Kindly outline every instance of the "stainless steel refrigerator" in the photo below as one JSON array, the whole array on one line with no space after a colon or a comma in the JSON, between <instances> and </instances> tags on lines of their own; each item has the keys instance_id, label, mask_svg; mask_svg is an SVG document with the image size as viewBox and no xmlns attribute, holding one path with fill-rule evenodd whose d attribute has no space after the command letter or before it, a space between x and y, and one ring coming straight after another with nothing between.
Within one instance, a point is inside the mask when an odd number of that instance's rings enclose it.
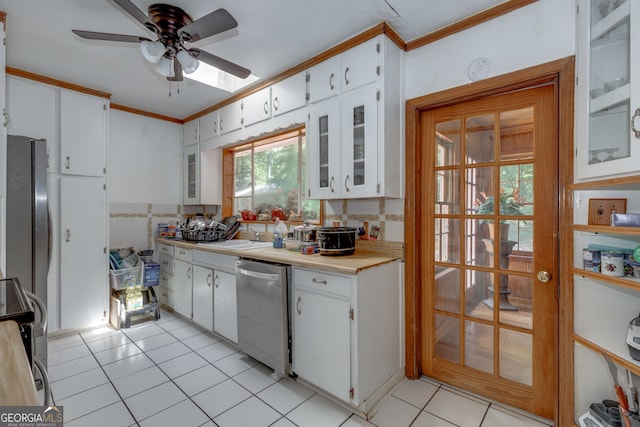
<instances>
[{"instance_id":1,"label":"stainless steel refrigerator","mask_svg":"<svg viewBox=\"0 0 640 427\"><path fill-rule=\"evenodd\" d=\"M47 164L46 141L22 136L9 135L7 139L7 187L6 210L6 269L5 276L9 278L17 277L23 289L36 295L47 306L47 278L50 260L51 245L47 193ZM36 336L33 346L33 357L38 359L47 368L47 336L46 331L40 336Z\"/></svg>"}]
</instances>

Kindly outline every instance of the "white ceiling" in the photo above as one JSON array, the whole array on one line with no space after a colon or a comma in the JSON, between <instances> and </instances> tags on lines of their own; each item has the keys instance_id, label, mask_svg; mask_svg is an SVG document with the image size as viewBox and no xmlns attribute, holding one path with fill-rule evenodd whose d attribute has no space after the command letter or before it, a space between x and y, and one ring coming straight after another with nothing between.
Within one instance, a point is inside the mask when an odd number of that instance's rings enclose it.
<instances>
[{"instance_id":1,"label":"white ceiling","mask_svg":"<svg viewBox=\"0 0 640 427\"><path fill-rule=\"evenodd\" d=\"M154 113L181 119L207 108L228 97L229 93L186 79L181 84L171 84L143 59L137 44L86 40L72 34L72 29L133 35L153 38L153 34L109 0L0 0L0 11L7 12L7 35L6 62L8 66L113 94L111 102ZM254 75L264 78L272 77L383 21L388 22L406 42L501 3L506 0L224 0L214 1L192 0L164 0L185 10L195 20L219 8L226 8L238 22L237 28L189 45L204 50L250 69ZM148 6L159 0L131 0L139 9L146 13Z\"/></svg>"}]
</instances>

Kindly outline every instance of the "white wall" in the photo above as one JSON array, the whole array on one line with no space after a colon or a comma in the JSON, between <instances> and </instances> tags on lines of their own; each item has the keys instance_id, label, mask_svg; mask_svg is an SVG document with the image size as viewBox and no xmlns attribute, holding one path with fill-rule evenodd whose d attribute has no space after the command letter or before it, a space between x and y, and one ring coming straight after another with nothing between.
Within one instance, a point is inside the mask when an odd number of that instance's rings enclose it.
<instances>
[{"instance_id":1,"label":"white wall","mask_svg":"<svg viewBox=\"0 0 640 427\"><path fill-rule=\"evenodd\" d=\"M178 124L112 109L110 113L109 168L109 194L111 203L138 203L173 204L177 205L181 203L181 186L182 126Z\"/></svg>"},{"instance_id":2,"label":"white wall","mask_svg":"<svg viewBox=\"0 0 640 427\"><path fill-rule=\"evenodd\" d=\"M448 37L406 53L406 100L471 83L467 75L467 70L471 61L479 57L488 57L492 64L491 77L526 68L573 55L575 51L575 0L540 0L534 3L465 31Z\"/></svg>"},{"instance_id":3,"label":"white wall","mask_svg":"<svg viewBox=\"0 0 640 427\"><path fill-rule=\"evenodd\" d=\"M153 238L157 232L157 223L177 223L183 210L181 205L182 125L116 110L110 110L109 160L108 185L110 201L109 210L109 248L132 247L137 250L153 248Z\"/></svg>"}]
</instances>

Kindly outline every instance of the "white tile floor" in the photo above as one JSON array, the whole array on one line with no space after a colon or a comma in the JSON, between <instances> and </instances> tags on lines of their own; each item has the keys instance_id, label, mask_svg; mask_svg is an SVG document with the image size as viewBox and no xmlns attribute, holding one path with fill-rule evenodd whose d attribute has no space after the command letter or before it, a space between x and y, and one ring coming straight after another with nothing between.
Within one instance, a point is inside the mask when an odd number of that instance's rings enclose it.
<instances>
[{"instance_id":1,"label":"white tile floor","mask_svg":"<svg viewBox=\"0 0 640 427\"><path fill-rule=\"evenodd\" d=\"M505 408L425 378L413 381L405 380L384 401L371 420L367 421L290 378L276 381L270 377L271 371L251 358L185 320L163 310L160 321L146 321L120 331L107 327L51 339L49 345L49 374L54 402L64 407L65 426L117 427L122 426L232 426L260 426L289 427L293 426L348 427L366 426L463 427L540 427L548 425Z\"/></svg>"}]
</instances>

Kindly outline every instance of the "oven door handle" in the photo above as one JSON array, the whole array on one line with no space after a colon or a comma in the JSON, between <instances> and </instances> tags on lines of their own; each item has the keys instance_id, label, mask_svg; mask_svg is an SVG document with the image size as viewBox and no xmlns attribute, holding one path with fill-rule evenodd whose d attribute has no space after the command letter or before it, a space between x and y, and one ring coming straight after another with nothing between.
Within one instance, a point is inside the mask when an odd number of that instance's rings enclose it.
<instances>
[{"instance_id":1,"label":"oven door handle","mask_svg":"<svg viewBox=\"0 0 640 427\"><path fill-rule=\"evenodd\" d=\"M237 270L239 274L250 277L272 281L281 279L279 274L275 274L265 273L249 270L241 268L238 268Z\"/></svg>"}]
</instances>

